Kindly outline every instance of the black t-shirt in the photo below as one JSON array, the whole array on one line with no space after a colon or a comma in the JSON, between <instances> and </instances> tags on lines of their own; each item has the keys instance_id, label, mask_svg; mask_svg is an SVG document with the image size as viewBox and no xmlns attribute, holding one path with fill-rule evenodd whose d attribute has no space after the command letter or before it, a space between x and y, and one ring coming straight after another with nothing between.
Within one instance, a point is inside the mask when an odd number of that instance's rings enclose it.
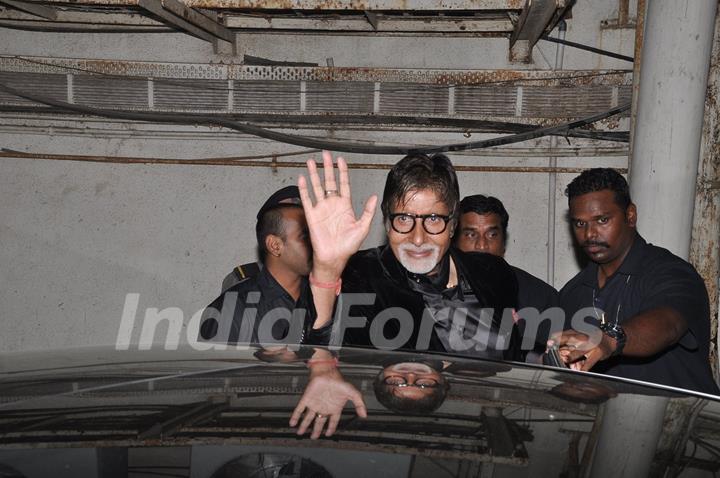
<instances>
[{"instance_id":1,"label":"black t-shirt","mask_svg":"<svg viewBox=\"0 0 720 478\"><path fill-rule=\"evenodd\" d=\"M592 262L569 282L560 292L560 301L568 320L581 309L589 307L586 321L597 325L602 314L609 323L617 322L621 324L637 314L659 307L671 307L682 315L688 325L688 330L679 342L652 357L641 358L622 356L612 357L597 364L591 371L714 394L720 393L713 379L708 359L710 338L709 307L708 295L703 280L690 264L665 249L649 244L638 234L627 256L616 272L606 282L601 290L597 281L598 265Z\"/></svg>"}]
</instances>

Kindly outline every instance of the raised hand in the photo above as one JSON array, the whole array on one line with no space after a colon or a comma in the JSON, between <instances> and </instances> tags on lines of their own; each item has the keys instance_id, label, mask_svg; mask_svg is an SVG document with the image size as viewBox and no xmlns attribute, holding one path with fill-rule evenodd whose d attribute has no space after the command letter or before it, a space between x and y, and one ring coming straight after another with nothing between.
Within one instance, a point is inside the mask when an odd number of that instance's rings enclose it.
<instances>
[{"instance_id":1,"label":"raised hand","mask_svg":"<svg viewBox=\"0 0 720 478\"><path fill-rule=\"evenodd\" d=\"M315 203L311 199L306 178L301 175L298 179L298 185L313 248L313 270L317 276L320 271L324 277L339 277L350 256L358 251L368 234L377 203L377 196L373 195L365 202L364 209L358 220L352 206L347 164L343 158L338 157L337 164L339 175L339 189L336 183L331 152L323 151L324 187L321 181L315 160L307 161L308 174L315 198Z\"/></svg>"}]
</instances>

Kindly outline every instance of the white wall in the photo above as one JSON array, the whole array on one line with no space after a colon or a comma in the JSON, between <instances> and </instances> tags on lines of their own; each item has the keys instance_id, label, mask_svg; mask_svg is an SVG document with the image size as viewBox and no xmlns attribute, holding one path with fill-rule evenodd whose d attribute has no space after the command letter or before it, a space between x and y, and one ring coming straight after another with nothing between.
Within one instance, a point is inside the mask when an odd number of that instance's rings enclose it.
<instances>
[{"instance_id":1,"label":"white wall","mask_svg":"<svg viewBox=\"0 0 720 478\"><path fill-rule=\"evenodd\" d=\"M0 351L29 350L115 343L126 294L140 293L138 324L147 307L179 307L186 321L219 293L220 281L235 264L254 259L254 224L256 210L273 190L295 182L298 170L223 166L129 165L0 158L0 320L4 328L0 338ZM156 126L33 119L0 115L0 148L39 153L184 158L218 157L299 150L295 147L206 128ZM505 39L322 37L283 35L240 35L241 52L280 60L313 61L322 64L331 56L336 66L354 66L482 69L515 67L506 63L508 43ZM220 60L209 44L180 34L130 35L49 34L0 29L1 54L149 61L211 62ZM501 197L511 215L508 260L542 278L546 275L548 175L532 173L472 173L460 173L461 194L484 193ZM616 3L579 0L569 25L567 39L632 54L632 31L599 31L600 20L612 17ZM574 174L560 174L557 186L555 285L560 286L577 271L565 220L566 202L561 192ZM335 136L403 142L442 143L469 141L459 133L426 133L335 131ZM357 209L368 194L381 193L386 170L353 170L351 175ZM629 64L566 48L565 68L629 68ZM514 158L454 155L455 164L529 166L546 166L549 158ZM558 158L558 167L606 166L627 167L627 157ZM101 126L110 132L90 135L64 130L60 126ZM392 162L400 158L346 155L350 162ZM367 247L383 240L378 215ZM550 62L554 62L555 46L541 41L540 50ZM534 68L549 68L542 55L536 51ZM178 133L175 138L162 137L157 131ZM132 338L137 340L141 331L137 327ZM549 145L545 138L533 144Z\"/></svg>"}]
</instances>

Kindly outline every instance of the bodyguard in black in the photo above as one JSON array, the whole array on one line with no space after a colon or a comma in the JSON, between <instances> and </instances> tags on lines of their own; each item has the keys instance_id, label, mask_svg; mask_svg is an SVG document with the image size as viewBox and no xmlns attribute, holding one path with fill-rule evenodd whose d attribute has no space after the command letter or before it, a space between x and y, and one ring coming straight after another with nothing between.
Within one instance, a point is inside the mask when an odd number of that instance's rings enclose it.
<instances>
[{"instance_id":1,"label":"bodyguard in black","mask_svg":"<svg viewBox=\"0 0 720 478\"><path fill-rule=\"evenodd\" d=\"M459 221L454 240L455 246L466 252L484 252L499 257L504 257L507 243L509 215L503 204L499 199L478 194L464 197L459 205ZM540 312L559 306L558 292L544 281L517 267L511 266L518 284L517 309L532 308ZM533 335L532 340L535 341L534 354L527 354L528 350L524 350L521 358L534 362L539 361L540 355L544 353L550 333L550 324L547 320L537 324L527 324L525 319L517 323L521 335ZM561 330L559 323L557 332Z\"/></svg>"},{"instance_id":2,"label":"bodyguard in black","mask_svg":"<svg viewBox=\"0 0 720 478\"><path fill-rule=\"evenodd\" d=\"M507 244L509 215L503 204L499 199L478 194L464 197L459 205L459 220L454 242L459 249L466 252L483 252L504 258ZM542 311L559 305L557 291L550 285L529 273L515 266L511 266L518 282L519 289L518 296L518 308L531 307Z\"/></svg>"},{"instance_id":3,"label":"bodyguard in black","mask_svg":"<svg viewBox=\"0 0 720 478\"><path fill-rule=\"evenodd\" d=\"M592 371L710 393L719 392L712 378L708 361L709 349L709 306L707 293L703 281L691 265L665 249L648 244L638 233L627 256L613 276L600 288L597 281L598 265L592 262L561 290L561 303L568 314L586 307L592 307L598 326L604 311L606 323L621 325L641 312L666 307L676 310L687 323L687 330L677 342L663 351L649 357L614 356L598 363Z\"/></svg>"},{"instance_id":4,"label":"bodyguard in black","mask_svg":"<svg viewBox=\"0 0 720 478\"><path fill-rule=\"evenodd\" d=\"M312 254L304 211L300 205L298 187L290 186L275 192L265 203L257 214L256 235L264 266L258 274L247 278L233 286L213 301L203 314L199 332L199 341L248 344L280 342L284 344L317 343L322 339L312 328L315 316L312 296L307 277L310 271Z\"/></svg>"},{"instance_id":5,"label":"bodyguard in black","mask_svg":"<svg viewBox=\"0 0 720 478\"><path fill-rule=\"evenodd\" d=\"M557 339L563 359L576 370L587 370L714 394L719 394L709 366L709 306L707 292L701 278L690 264L666 250L646 243L636 230L637 210L630 200L628 184L614 169L598 169L587 170L572 181L566 190L569 199L570 219L575 238L591 262L560 291L560 302L568 318L585 308L581 314L599 326L603 332L599 343L591 341L589 336L574 330L567 330Z\"/></svg>"}]
</instances>

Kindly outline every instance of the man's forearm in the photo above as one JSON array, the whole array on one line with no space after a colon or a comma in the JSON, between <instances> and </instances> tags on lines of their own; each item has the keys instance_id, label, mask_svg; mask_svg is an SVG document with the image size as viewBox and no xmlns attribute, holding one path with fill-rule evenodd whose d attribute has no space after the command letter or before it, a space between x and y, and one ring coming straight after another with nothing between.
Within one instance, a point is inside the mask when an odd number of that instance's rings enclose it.
<instances>
[{"instance_id":1,"label":"man's forearm","mask_svg":"<svg viewBox=\"0 0 720 478\"><path fill-rule=\"evenodd\" d=\"M338 284L342 274L342 269L344 266L339 265L332 267L327 267L320 265L314 265L312 272L311 288L316 312L316 319L313 325L313 329L318 329L326 326L331 323L337 297L337 290L333 287L328 287L329 284Z\"/></svg>"},{"instance_id":2,"label":"man's forearm","mask_svg":"<svg viewBox=\"0 0 720 478\"><path fill-rule=\"evenodd\" d=\"M627 337L625 346L622 355L638 357L646 357L654 355L666 349L679 341L688 329L687 321L676 311L668 306L649 310L635 316L622 324L624 330Z\"/></svg>"},{"instance_id":3,"label":"man's forearm","mask_svg":"<svg viewBox=\"0 0 720 478\"><path fill-rule=\"evenodd\" d=\"M621 324L626 336L626 340L622 352L622 356L637 357L650 357L667 349L680 340L687 331L687 324L683 317L673 309L668 306L649 310L635 316ZM591 370L597 362L608 359L616 352L618 345L617 340L604 333L600 335L600 342L594 342L589 335L573 330L568 330L550 340L560 347L560 353L566 363L571 364L576 364L579 370Z\"/></svg>"}]
</instances>

